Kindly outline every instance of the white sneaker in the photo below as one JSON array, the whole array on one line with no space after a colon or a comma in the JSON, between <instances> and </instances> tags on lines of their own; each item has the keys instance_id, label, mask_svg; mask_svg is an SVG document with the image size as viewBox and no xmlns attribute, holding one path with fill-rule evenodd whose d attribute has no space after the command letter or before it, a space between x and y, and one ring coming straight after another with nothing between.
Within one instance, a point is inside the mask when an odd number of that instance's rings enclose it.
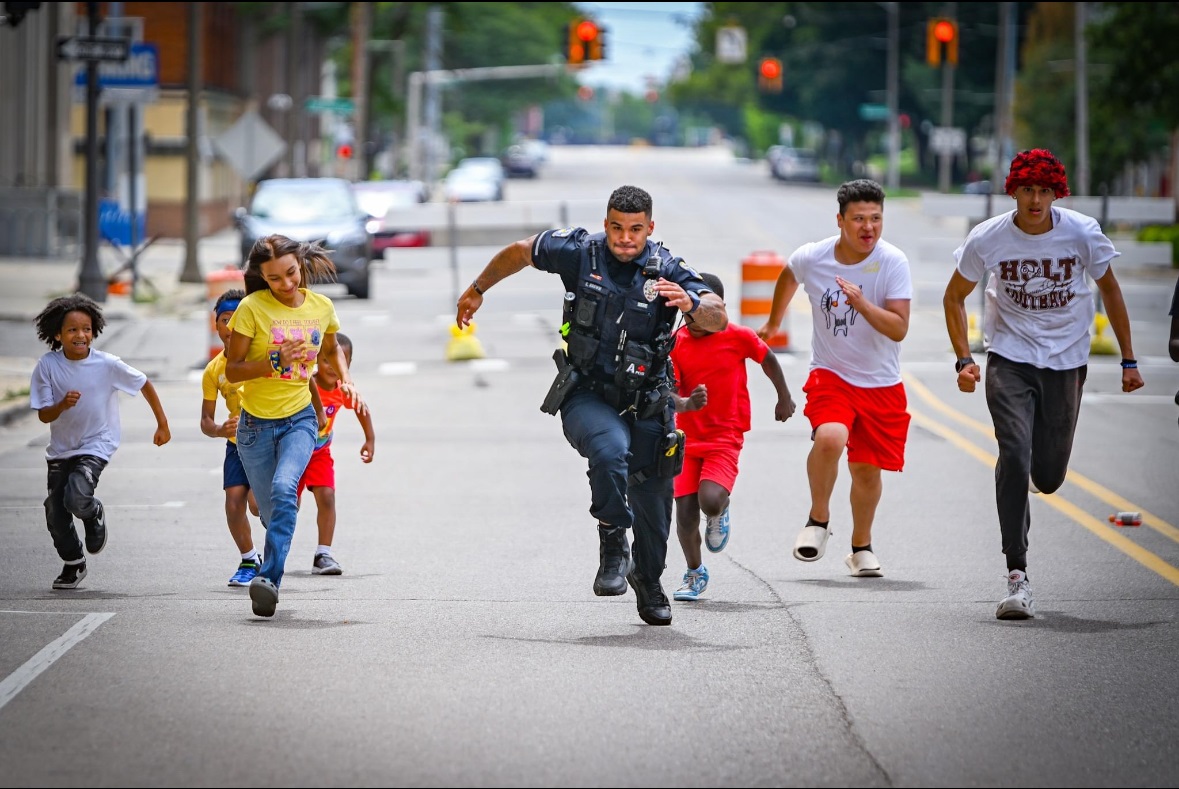
<instances>
[{"instance_id":1,"label":"white sneaker","mask_svg":"<svg viewBox=\"0 0 1179 789\"><path fill-rule=\"evenodd\" d=\"M798 537L793 552L793 557L801 561L810 562L819 560L824 554L826 543L830 535L829 528L808 525L803 528Z\"/></svg>"},{"instance_id":2,"label":"white sneaker","mask_svg":"<svg viewBox=\"0 0 1179 789\"><path fill-rule=\"evenodd\" d=\"M882 577L883 573L879 561L871 550L854 551L845 558L845 563L849 569L852 576L859 577Z\"/></svg>"},{"instance_id":3,"label":"white sneaker","mask_svg":"<svg viewBox=\"0 0 1179 789\"><path fill-rule=\"evenodd\" d=\"M995 614L996 618L1002 620L1021 620L1035 617L1035 605L1030 585L1025 572L1018 570L1011 570L1007 576L1008 595L998 604Z\"/></svg>"}]
</instances>

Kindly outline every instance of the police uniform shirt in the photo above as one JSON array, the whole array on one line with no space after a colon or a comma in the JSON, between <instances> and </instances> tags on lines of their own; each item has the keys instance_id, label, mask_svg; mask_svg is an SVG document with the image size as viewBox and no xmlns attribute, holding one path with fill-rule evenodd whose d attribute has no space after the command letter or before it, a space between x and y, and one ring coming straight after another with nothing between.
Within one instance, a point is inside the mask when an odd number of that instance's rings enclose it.
<instances>
[{"instance_id":1,"label":"police uniform shirt","mask_svg":"<svg viewBox=\"0 0 1179 789\"><path fill-rule=\"evenodd\" d=\"M584 228L565 228L541 232L537 237L532 248L533 265L539 270L559 274L567 292L576 292L581 269L582 251L588 244L591 236ZM648 241L646 250L632 262L624 263L615 259L603 240L601 247L602 254L599 260L611 280L624 289L633 282L638 269L642 269L653 245ZM674 282L698 298L703 294L711 292L697 272L678 257L678 264L673 267L663 266L663 278ZM671 253L665 250L664 260L674 259Z\"/></svg>"}]
</instances>

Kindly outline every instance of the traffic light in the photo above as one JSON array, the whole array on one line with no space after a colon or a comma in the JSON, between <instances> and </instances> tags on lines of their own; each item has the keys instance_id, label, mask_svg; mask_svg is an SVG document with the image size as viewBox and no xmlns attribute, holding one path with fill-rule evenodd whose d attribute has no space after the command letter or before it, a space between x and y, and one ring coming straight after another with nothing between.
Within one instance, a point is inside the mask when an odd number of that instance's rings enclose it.
<instances>
[{"instance_id":1,"label":"traffic light","mask_svg":"<svg viewBox=\"0 0 1179 789\"><path fill-rule=\"evenodd\" d=\"M595 61L605 59L605 30L592 20L583 18L578 18L569 23L566 30L566 59L569 64L581 64L587 61Z\"/></svg>"},{"instance_id":2,"label":"traffic light","mask_svg":"<svg viewBox=\"0 0 1179 789\"><path fill-rule=\"evenodd\" d=\"M954 19L940 17L929 19L927 23L927 63L932 67L940 67L943 61L955 67L958 63L958 24Z\"/></svg>"},{"instance_id":3,"label":"traffic light","mask_svg":"<svg viewBox=\"0 0 1179 789\"><path fill-rule=\"evenodd\" d=\"M353 148L351 144L347 143L342 143L337 146L336 153L337 158L343 160L348 160L352 158L353 154Z\"/></svg>"},{"instance_id":4,"label":"traffic light","mask_svg":"<svg viewBox=\"0 0 1179 789\"><path fill-rule=\"evenodd\" d=\"M783 87L783 69L781 60L775 57L763 57L758 64L758 87L763 92L781 93Z\"/></svg>"}]
</instances>

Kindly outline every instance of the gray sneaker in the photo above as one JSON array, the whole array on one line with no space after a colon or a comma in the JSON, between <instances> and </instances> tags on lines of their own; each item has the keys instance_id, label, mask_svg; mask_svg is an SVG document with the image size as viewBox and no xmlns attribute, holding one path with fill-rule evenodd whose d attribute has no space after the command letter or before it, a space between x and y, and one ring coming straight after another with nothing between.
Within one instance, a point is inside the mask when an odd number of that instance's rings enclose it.
<instances>
[{"instance_id":1,"label":"gray sneaker","mask_svg":"<svg viewBox=\"0 0 1179 789\"><path fill-rule=\"evenodd\" d=\"M995 615L998 620L1022 620L1035 617L1035 605L1030 585L1025 572L1018 570L1012 570L1007 574L1008 594L998 604Z\"/></svg>"},{"instance_id":2,"label":"gray sneaker","mask_svg":"<svg viewBox=\"0 0 1179 789\"><path fill-rule=\"evenodd\" d=\"M252 604L252 611L256 616L265 617L272 617L276 609L279 595L277 587L268 579L262 576L257 576L250 582L249 593Z\"/></svg>"},{"instance_id":3,"label":"gray sneaker","mask_svg":"<svg viewBox=\"0 0 1179 789\"><path fill-rule=\"evenodd\" d=\"M319 553L314 556L312 570L313 574L326 575L342 575L342 566L329 554Z\"/></svg>"}]
</instances>

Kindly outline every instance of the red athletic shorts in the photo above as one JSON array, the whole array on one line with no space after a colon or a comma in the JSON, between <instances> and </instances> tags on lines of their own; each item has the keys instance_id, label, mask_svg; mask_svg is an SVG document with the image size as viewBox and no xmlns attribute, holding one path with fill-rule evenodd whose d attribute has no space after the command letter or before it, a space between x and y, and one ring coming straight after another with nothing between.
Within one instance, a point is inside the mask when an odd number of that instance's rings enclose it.
<instances>
[{"instance_id":1,"label":"red athletic shorts","mask_svg":"<svg viewBox=\"0 0 1179 789\"><path fill-rule=\"evenodd\" d=\"M701 480L710 480L724 487L730 494L733 490L738 473L738 460L741 449L740 445L711 443L694 445L689 437L685 444L683 470L673 479L674 498L698 493Z\"/></svg>"},{"instance_id":2,"label":"red athletic shorts","mask_svg":"<svg viewBox=\"0 0 1179 789\"><path fill-rule=\"evenodd\" d=\"M298 484L297 497L301 497L304 490L309 487L326 487L335 490L334 461L330 451L331 447L330 443L312 452L310 460Z\"/></svg>"},{"instance_id":3,"label":"red athletic shorts","mask_svg":"<svg viewBox=\"0 0 1179 789\"><path fill-rule=\"evenodd\" d=\"M849 462L866 463L888 471L902 471L904 463L904 453L911 416L907 411L907 396L902 383L884 387L863 388L850 384L828 369L812 369L803 390L806 395L804 414L809 420L813 430L826 423L841 423L848 427L847 458Z\"/></svg>"}]
</instances>

